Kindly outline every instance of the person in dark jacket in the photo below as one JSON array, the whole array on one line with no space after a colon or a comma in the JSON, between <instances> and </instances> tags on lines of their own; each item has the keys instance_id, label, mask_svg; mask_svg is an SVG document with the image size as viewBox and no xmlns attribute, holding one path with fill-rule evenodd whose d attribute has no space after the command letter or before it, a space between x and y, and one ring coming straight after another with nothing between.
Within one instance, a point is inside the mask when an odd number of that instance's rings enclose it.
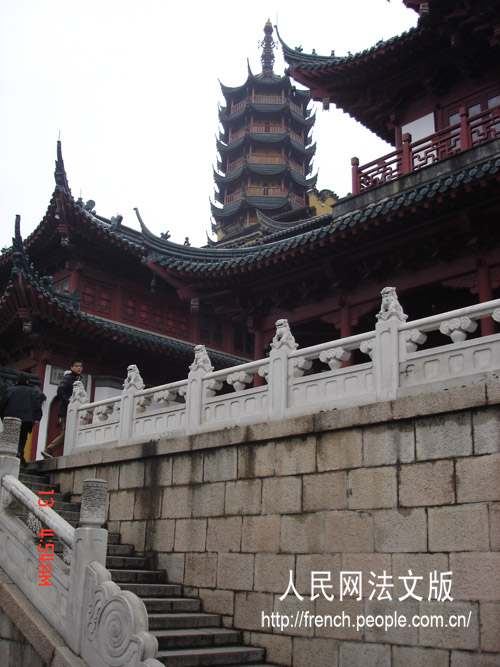
<instances>
[{"instance_id":1,"label":"person in dark jacket","mask_svg":"<svg viewBox=\"0 0 500 667\"><path fill-rule=\"evenodd\" d=\"M70 370L65 372L58 386L57 395L60 401L57 414L62 428L61 432L40 454L45 458L53 458L53 453L64 441L65 436L66 418L69 401L72 395L74 382L82 380L81 376L83 369L83 362L79 359L74 359L70 365Z\"/></svg>"},{"instance_id":2,"label":"person in dark jacket","mask_svg":"<svg viewBox=\"0 0 500 667\"><path fill-rule=\"evenodd\" d=\"M7 417L15 417L21 419L21 427L20 431L17 456L25 464L24 451L28 434L32 431L34 423L40 421L42 416L42 410L41 405L44 397L42 393L33 387L29 386L29 378L27 374L23 373L19 373L16 385L7 389L0 402L0 415L2 418Z\"/></svg>"}]
</instances>

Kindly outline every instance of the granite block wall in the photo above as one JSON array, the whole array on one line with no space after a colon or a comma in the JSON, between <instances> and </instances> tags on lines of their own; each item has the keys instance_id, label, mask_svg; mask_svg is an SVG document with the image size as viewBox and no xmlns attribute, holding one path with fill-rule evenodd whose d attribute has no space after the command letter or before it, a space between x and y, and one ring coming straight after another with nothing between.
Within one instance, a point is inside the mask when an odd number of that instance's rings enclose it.
<instances>
[{"instance_id":1,"label":"granite block wall","mask_svg":"<svg viewBox=\"0 0 500 667\"><path fill-rule=\"evenodd\" d=\"M171 582L184 584L186 594L202 598L204 610L221 614L225 625L243 629L246 642L267 648L268 661L285 666L416 665L498 665L500 656L500 382L492 382L373 405L327 412L284 422L229 429L200 436L164 439L142 445L69 457L64 462L46 462L54 480L78 499L83 479L95 476L109 480L109 530L121 532L123 542L133 543L138 550L157 553L158 566L166 569Z\"/></svg>"}]
</instances>

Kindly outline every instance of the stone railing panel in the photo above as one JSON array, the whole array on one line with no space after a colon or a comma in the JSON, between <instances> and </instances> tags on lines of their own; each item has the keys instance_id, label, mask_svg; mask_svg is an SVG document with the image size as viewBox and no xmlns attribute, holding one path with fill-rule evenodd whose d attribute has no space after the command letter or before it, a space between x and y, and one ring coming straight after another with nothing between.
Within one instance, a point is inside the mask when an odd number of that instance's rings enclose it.
<instances>
[{"instance_id":1,"label":"stone railing panel","mask_svg":"<svg viewBox=\"0 0 500 667\"><path fill-rule=\"evenodd\" d=\"M500 340L492 341L487 343L478 339L463 342L458 350L456 344L451 344L429 350L418 351L408 356L407 360L401 364L400 383L401 390L410 387L421 387L426 384L438 382L444 382L456 379L461 379L465 376L473 376L479 373L483 374L500 367Z\"/></svg>"},{"instance_id":2,"label":"stone railing panel","mask_svg":"<svg viewBox=\"0 0 500 667\"><path fill-rule=\"evenodd\" d=\"M477 328L477 322L485 318L500 319L500 299L408 322L394 287L385 287L381 292L381 305L373 331L299 350L287 319L279 319L268 357L215 372L208 353L203 345L197 345L187 379L146 390L137 366L129 365L122 396L90 405L82 388L75 391L68 412L66 453L81 449L120 446L150 438L179 434L188 435L230 426L276 420L345 406L391 400L411 392L424 392L437 381L454 383L459 377L464 382L474 382L476 374L500 368L497 349L500 334L466 340ZM428 332L438 332L454 341L432 349L425 349Z\"/></svg>"},{"instance_id":3,"label":"stone railing panel","mask_svg":"<svg viewBox=\"0 0 500 667\"><path fill-rule=\"evenodd\" d=\"M162 667L162 663L154 658L158 649L157 639L148 632L148 619L144 603L134 594L128 591L122 591L116 583L112 582L110 572L103 566L95 561L87 566L83 606L85 613L81 655L89 665L103 665L108 666L129 665L139 667Z\"/></svg>"}]
</instances>

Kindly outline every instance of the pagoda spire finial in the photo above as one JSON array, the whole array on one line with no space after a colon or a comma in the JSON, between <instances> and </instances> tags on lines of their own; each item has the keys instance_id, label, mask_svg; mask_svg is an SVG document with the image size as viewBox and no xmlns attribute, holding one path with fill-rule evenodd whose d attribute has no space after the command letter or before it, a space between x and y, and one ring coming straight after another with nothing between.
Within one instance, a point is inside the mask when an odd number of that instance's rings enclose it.
<instances>
[{"instance_id":1,"label":"pagoda spire finial","mask_svg":"<svg viewBox=\"0 0 500 667\"><path fill-rule=\"evenodd\" d=\"M277 46L277 42L272 37L273 27L269 18L264 27L265 38L258 44L263 48L261 59L262 65L262 71L264 75L270 75L273 71L273 67L275 60L273 51Z\"/></svg>"}]
</instances>

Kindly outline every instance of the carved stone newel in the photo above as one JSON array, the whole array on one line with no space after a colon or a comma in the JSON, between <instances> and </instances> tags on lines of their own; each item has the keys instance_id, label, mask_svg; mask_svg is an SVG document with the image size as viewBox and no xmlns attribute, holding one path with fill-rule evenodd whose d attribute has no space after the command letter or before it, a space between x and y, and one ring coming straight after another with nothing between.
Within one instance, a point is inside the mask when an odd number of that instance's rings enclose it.
<instances>
[{"instance_id":1,"label":"carved stone newel","mask_svg":"<svg viewBox=\"0 0 500 667\"><path fill-rule=\"evenodd\" d=\"M0 454L5 454L15 456L18 450L19 436L21 425L21 420L14 417L5 417L3 421L3 430L0 434Z\"/></svg>"},{"instance_id":2,"label":"carved stone newel","mask_svg":"<svg viewBox=\"0 0 500 667\"><path fill-rule=\"evenodd\" d=\"M124 391L134 390L138 391L144 388L144 382L141 376L138 368L136 364L132 364L127 367L127 376L124 382L123 387Z\"/></svg>"},{"instance_id":3,"label":"carved stone newel","mask_svg":"<svg viewBox=\"0 0 500 667\"><path fill-rule=\"evenodd\" d=\"M107 498L107 481L100 479L86 479L83 484L82 498L80 516L80 524L83 526L91 526L100 527L106 522Z\"/></svg>"},{"instance_id":4,"label":"carved stone newel","mask_svg":"<svg viewBox=\"0 0 500 667\"><path fill-rule=\"evenodd\" d=\"M402 321L407 320L407 316L404 312L402 307L399 302L395 287L386 287L381 290L382 302L380 311L376 316L378 321L392 319L398 319Z\"/></svg>"},{"instance_id":5,"label":"carved stone newel","mask_svg":"<svg viewBox=\"0 0 500 667\"><path fill-rule=\"evenodd\" d=\"M276 323L276 333L272 341L271 346L272 349L277 350L283 347L286 347L291 350L295 350L298 346L292 333L287 319L279 319Z\"/></svg>"},{"instance_id":6,"label":"carved stone newel","mask_svg":"<svg viewBox=\"0 0 500 667\"><path fill-rule=\"evenodd\" d=\"M204 345L197 345L194 349L195 355L193 362L189 367L192 372L200 371L201 370L207 373L212 372L214 369L206 349Z\"/></svg>"}]
</instances>

